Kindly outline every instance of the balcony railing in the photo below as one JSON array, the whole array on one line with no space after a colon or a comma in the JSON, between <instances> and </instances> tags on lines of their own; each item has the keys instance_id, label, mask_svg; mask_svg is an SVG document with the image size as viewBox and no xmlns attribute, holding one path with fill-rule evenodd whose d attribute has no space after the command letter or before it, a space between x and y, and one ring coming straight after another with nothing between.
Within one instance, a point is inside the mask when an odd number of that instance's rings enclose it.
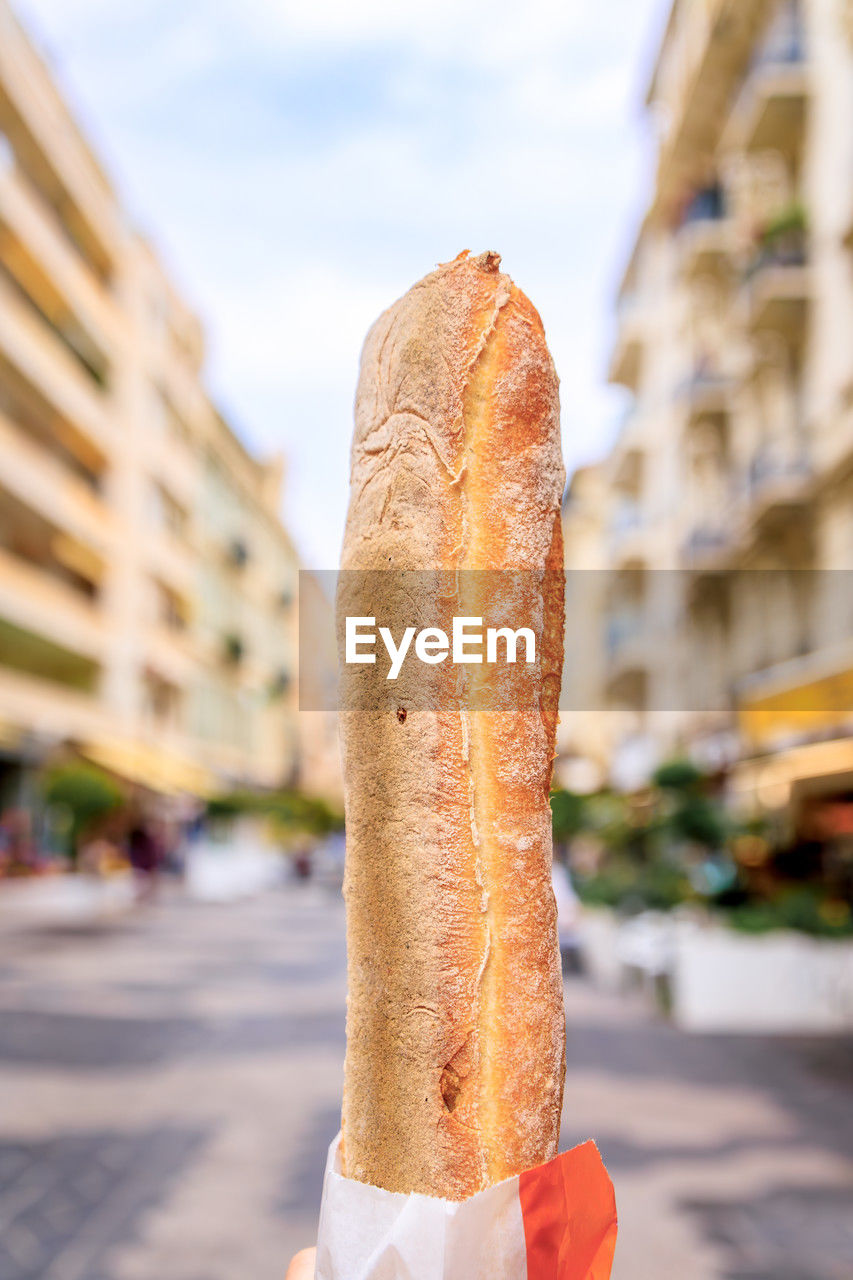
<instances>
[{"instance_id":1,"label":"balcony railing","mask_svg":"<svg viewBox=\"0 0 853 1280\"><path fill-rule=\"evenodd\" d=\"M4 457L3 486L12 491L19 500L29 502L44 518L54 520L62 528L98 547L109 538L110 512L88 478L82 477L67 461L64 455L50 448L50 441L22 429L20 419L9 416L4 411L2 388L0 388L0 456Z\"/></svg>"},{"instance_id":2,"label":"balcony railing","mask_svg":"<svg viewBox=\"0 0 853 1280\"><path fill-rule=\"evenodd\" d=\"M13 672L16 683L4 691L7 696L20 689L21 676L30 678L88 694L96 690L102 668L97 660L58 641L59 631L54 631L53 636L44 634L5 616L0 599L0 678ZM50 710L55 714L58 693L50 689ZM67 632L62 632L63 639L67 641Z\"/></svg>"},{"instance_id":3,"label":"balcony railing","mask_svg":"<svg viewBox=\"0 0 853 1280\"><path fill-rule=\"evenodd\" d=\"M42 160L33 171L46 203L52 204L69 240L94 271L105 281L110 275L116 247L123 236L116 198L94 155L68 115L40 59L8 5L0 5L0 75L10 112L17 117L20 136L26 140L26 150Z\"/></svg>"},{"instance_id":4,"label":"balcony railing","mask_svg":"<svg viewBox=\"0 0 853 1280\"><path fill-rule=\"evenodd\" d=\"M687 569L698 570L722 567L733 545L733 532L731 527L724 524L719 518L702 520L691 529L682 547L682 561Z\"/></svg>"},{"instance_id":5,"label":"balcony railing","mask_svg":"<svg viewBox=\"0 0 853 1280\"><path fill-rule=\"evenodd\" d=\"M75 323L60 323L41 306L0 258L0 277L6 285L30 311L33 316L60 342L65 350L78 364L81 369L99 389L106 388L108 377L108 366L106 360L98 353L79 325Z\"/></svg>"},{"instance_id":6,"label":"balcony railing","mask_svg":"<svg viewBox=\"0 0 853 1280\"><path fill-rule=\"evenodd\" d=\"M706 417L717 417L726 413L729 408L733 381L731 377L720 370L716 361L709 359L701 359L695 364L693 370L676 388L676 398L685 402L690 420Z\"/></svg>"},{"instance_id":7,"label":"balcony railing","mask_svg":"<svg viewBox=\"0 0 853 1280\"><path fill-rule=\"evenodd\" d=\"M119 322L114 295L80 255L76 245L69 240L67 229L52 207L15 162L3 165L3 139L0 133L0 205L3 219L13 236L25 246L27 254L37 261L98 344L106 351L114 340Z\"/></svg>"},{"instance_id":8,"label":"balcony railing","mask_svg":"<svg viewBox=\"0 0 853 1280\"><path fill-rule=\"evenodd\" d=\"M84 373L79 363L43 322L9 285L0 278L0 350L24 381L36 388L39 396L47 402L84 437L101 457L109 456L112 438L111 424L103 396L88 375Z\"/></svg>"},{"instance_id":9,"label":"balcony railing","mask_svg":"<svg viewBox=\"0 0 853 1280\"><path fill-rule=\"evenodd\" d=\"M108 635L101 612L96 602L83 595L75 588L17 556L0 546L0 615L19 628L51 639L56 643L95 662L102 660L108 643Z\"/></svg>"},{"instance_id":10,"label":"balcony railing","mask_svg":"<svg viewBox=\"0 0 853 1280\"><path fill-rule=\"evenodd\" d=\"M811 482L814 472L812 461L806 447L793 442L787 446L764 446L755 453L749 465L743 483L747 529L758 530L765 522L788 516L807 505L811 496Z\"/></svg>"},{"instance_id":11,"label":"balcony railing","mask_svg":"<svg viewBox=\"0 0 853 1280\"><path fill-rule=\"evenodd\" d=\"M770 330L782 333L794 343L803 339L811 290L809 267L809 238L805 212L795 205L774 220L766 229L744 276L749 323L754 330Z\"/></svg>"},{"instance_id":12,"label":"balcony railing","mask_svg":"<svg viewBox=\"0 0 853 1280\"><path fill-rule=\"evenodd\" d=\"M768 0L711 0L707 3L678 6L685 40L665 42L665 53L651 88L650 99L665 105L669 126L661 144L655 209L672 210L688 182L695 179L696 156L715 152L734 89L744 76L768 12Z\"/></svg>"},{"instance_id":13,"label":"balcony railing","mask_svg":"<svg viewBox=\"0 0 853 1280\"><path fill-rule=\"evenodd\" d=\"M781 483L796 486L808 480L812 474L812 464L805 448L800 448L791 453L775 451L769 448L762 448L756 452L750 464L747 477L748 491L751 496L758 496Z\"/></svg>"},{"instance_id":14,"label":"balcony railing","mask_svg":"<svg viewBox=\"0 0 853 1280\"><path fill-rule=\"evenodd\" d=\"M808 234L804 227L797 227L764 239L747 268L746 279L751 280L759 273L770 268L803 267L807 265L809 258Z\"/></svg>"},{"instance_id":15,"label":"balcony railing","mask_svg":"<svg viewBox=\"0 0 853 1280\"><path fill-rule=\"evenodd\" d=\"M727 141L748 151L775 149L792 161L799 155L803 142L806 102L809 91L809 65L803 25L798 11L789 7L783 11L752 59L727 129Z\"/></svg>"}]
</instances>

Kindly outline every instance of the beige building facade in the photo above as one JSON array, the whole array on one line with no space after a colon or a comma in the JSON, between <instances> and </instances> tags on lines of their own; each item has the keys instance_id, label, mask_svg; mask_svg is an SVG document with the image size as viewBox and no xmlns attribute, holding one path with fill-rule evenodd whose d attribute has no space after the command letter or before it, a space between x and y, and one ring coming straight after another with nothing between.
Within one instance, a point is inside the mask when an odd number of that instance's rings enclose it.
<instances>
[{"instance_id":1,"label":"beige building facade","mask_svg":"<svg viewBox=\"0 0 853 1280\"><path fill-rule=\"evenodd\" d=\"M565 757L592 755L624 786L639 785L662 756L686 748L708 767L735 767L747 778L771 761L781 779L785 759L820 739L820 770L826 767L827 743L835 742L838 775L853 770L848 732L853 728L853 281L853 22L847 0L678 0L672 7L646 103L658 142L655 187L622 283L609 379L626 390L627 410L618 441L597 469L597 541L591 549L589 503L570 488L564 518L568 569L607 565L606 583L595 626L602 657L599 681L581 692L569 667L566 701L584 697L610 713L593 741L577 717L564 716L562 747Z\"/></svg>"},{"instance_id":2,"label":"beige building facade","mask_svg":"<svg viewBox=\"0 0 853 1280\"><path fill-rule=\"evenodd\" d=\"M298 556L280 517L282 465L259 461L247 450L210 401L203 384L204 339L200 323L178 295L152 249L133 229L119 199L56 89L49 71L4 0L0 0L0 709L0 748L7 785L17 769L42 760L63 743L151 790L207 792L233 786L280 786L299 779L295 668Z\"/></svg>"}]
</instances>

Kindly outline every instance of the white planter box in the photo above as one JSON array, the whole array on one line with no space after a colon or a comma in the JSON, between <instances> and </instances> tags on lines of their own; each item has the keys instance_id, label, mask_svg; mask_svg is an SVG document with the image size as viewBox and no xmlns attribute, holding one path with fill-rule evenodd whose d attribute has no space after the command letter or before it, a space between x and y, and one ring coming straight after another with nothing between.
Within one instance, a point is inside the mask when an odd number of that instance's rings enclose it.
<instances>
[{"instance_id":1,"label":"white planter box","mask_svg":"<svg viewBox=\"0 0 853 1280\"><path fill-rule=\"evenodd\" d=\"M185 869L185 888L189 896L197 901L212 902L231 902L260 893L280 883L284 875L284 862L278 851L244 838L238 842L220 845L203 842L194 845L187 851Z\"/></svg>"},{"instance_id":2,"label":"white planter box","mask_svg":"<svg viewBox=\"0 0 853 1280\"><path fill-rule=\"evenodd\" d=\"M81 874L56 875L0 881L0 930L22 928L85 926L115 917L130 909L135 899L133 876L129 873L121 873L102 878Z\"/></svg>"},{"instance_id":3,"label":"white planter box","mask_svg":"<svg viewBox=\"0 0 853 1280\"><path fill-rule=\"evenodd\" d=\"M614 913L608 908L583 907L578 915L577 930L582 958L587 972L594 983L607 990L616 990L620 987L622 978L622 964L619 953L618 940L620 926Z\"/></svg>"},{"instance_id":4,"label":"white planter box","mask_svg":"<svg viewBox=\"0 0 853 1280\"><path fill-rule=\"evenodd\" d=\"M853 1030L853 942L815 939L789 931L754 936L742 935L721 925L678 921L674 930L673 1016L677 1024L687 1030L754 1033L820 1033Z\"/></svg>"}]
</instances>

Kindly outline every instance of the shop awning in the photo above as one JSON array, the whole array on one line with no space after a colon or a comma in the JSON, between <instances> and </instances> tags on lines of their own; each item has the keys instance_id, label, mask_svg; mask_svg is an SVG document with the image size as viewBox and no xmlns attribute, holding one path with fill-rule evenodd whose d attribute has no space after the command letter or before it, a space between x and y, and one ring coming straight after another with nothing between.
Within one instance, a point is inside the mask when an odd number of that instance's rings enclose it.
<instances>
[{"instance_id":1,"label":"shop awning","mask_svg":"<svg viewBox=\"0 0 853 1280\"><path fill-rule=\"evenodd\" d=\"M816 655L778 667L747 682L742 687L738 705L739 728L747 743L754 750L770 749L815 737L838 736L847 729L853 730L853 665L833 665Z\"/></svg>"},{"instance_id":2,"label":"shop awning","mask_svg":"<svg viewBox=\"0 0 853 1280\"><path fill-rule=\"evenodd\" d=\"M143 743L123 740L101 740L82 744L79 750L86 758L126 781L164 795L179 795L186 794L203 797L213 794L217 789L216 779L209 771L184 757Z\"/></svg>"},{"instance_id":3,"label":"shop awning","mask_svg":"<svg viewBox=\"0 0 853 1280\"><path fill-rule=\"evenodd\" d=\"M750 760L743 761L734 771L732 782L735 790L746 798L753 796L766 808L782 808L789 802L792 788L797 784L823 778L853 777L853 736L825 741L808 743Z\"/></svg>"}]
</instances>

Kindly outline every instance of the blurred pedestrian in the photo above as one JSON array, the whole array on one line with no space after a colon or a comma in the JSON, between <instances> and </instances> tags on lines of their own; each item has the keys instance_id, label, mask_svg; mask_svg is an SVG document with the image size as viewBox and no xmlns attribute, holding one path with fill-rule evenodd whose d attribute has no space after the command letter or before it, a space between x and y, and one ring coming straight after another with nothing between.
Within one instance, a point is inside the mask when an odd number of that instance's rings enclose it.
<instances>
[{"instance_id":1,"label":"blurred pedestrian","mask_svg":"<svg viewBox=\"0 0 853 1280\"><path fill-rule=\"evenodd\" d=\"M140 901L151 901L156 897L159 871L162 858L160 846L149 825L141 820L132 825L128 834L128 849L129 857L137 882L137 894Z\"/></svg>"},{"instance_id":2,"label":"blurred pedestrian","mask_svg":"<svg viewBox=\"0 0 853 1280\"><path fill-rule=\"evenodd\" d=\"M40 869L40 861L37 847L33 838L31 815L26 809L6 809L0 817L0 873L10 877L34 874Z\"/></svg>"}]
</instances>

